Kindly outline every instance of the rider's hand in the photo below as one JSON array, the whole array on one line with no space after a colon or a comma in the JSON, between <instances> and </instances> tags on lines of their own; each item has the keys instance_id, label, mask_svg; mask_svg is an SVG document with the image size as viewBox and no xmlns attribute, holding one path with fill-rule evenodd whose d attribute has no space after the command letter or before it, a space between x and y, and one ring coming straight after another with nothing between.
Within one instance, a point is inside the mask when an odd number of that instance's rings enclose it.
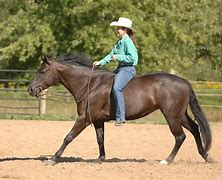
<instances>
[{"instance_id":1,"label":"rider's hand","mask_svg":"<svg viewBox=\"0 0 222 180\"><path fill-rule=\"evenodd\" d=\"M98 66L100 65L100 62L99 61L95 61L94 63L93 61L93 65Z\"/></svg>"},{"instance_id":2,"label":"rider's hand","mask_svg":"<svg viewBox=\"0 0 222 180\"><path fill-rule=\"evenodd\" d=\"M116 61L116 56L114 55L112 55L112 60Z\"/></svg>"}]
</instances>

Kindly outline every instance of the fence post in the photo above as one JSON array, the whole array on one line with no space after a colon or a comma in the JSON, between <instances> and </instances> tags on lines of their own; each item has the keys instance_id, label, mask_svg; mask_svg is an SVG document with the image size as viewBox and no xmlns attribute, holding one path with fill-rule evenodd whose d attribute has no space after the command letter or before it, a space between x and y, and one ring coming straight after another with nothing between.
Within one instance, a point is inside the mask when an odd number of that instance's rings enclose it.
<instances>
[{"instance_id":1,"label":"fence post","mask_svg":"<svg viewBox=\"0 0 222 180\"><path fill-rule=\"evenodd\" d=\"M46 102L47 94L48 90L46 89L41 92L41 97L39 101L39 116L40 116L46 113Z\"/></svg>"}]
</instances>

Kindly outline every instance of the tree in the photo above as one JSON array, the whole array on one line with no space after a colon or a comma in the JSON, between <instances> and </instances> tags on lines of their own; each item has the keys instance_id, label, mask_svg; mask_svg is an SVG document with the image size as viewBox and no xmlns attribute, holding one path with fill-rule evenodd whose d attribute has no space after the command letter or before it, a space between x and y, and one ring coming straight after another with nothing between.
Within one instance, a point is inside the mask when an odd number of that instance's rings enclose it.
<instances>
[{"instance_id":1,"label":"tree","mask_svg":"<svg viewBox=\"0 0 222 180\"><path fill-rule=\"evenodd\" d=\"M109 26L110 22L117 20L121 16L129 17L133 20L135 29L135 34L140 45L139 52L140 61L137 69L138 74L156 71L165 71L170 72L172 68L180 75L190 79L195 77L203 80L209 78L216 80L221 80L222 76L215 76L215 73L203 75L195 71L194 67L201 67L201 71L206 71L206 67L215 72L221 73L222 60L221 59L222 53L221 49L222 43L222 18L220 14L222 7L221 1L199 0L192 1L164 0L153 1L147 0L129 0L125 1L113 0L96 0L98 1L86 0L82 1L78 0L46 0L30 1L8 0L0 3L0 7L3 17L0 23L0 68L36 69L41 61L41 56L48 53L57 55L73 51L85 52L90 56L92 60L98 60L102 58L111 50L113 45L116 40L115 32L115 28ZM106 67L112 70L116 64L112 63ZM205 66L211 63L211 66Z\"/></svg>"}]
</instances>

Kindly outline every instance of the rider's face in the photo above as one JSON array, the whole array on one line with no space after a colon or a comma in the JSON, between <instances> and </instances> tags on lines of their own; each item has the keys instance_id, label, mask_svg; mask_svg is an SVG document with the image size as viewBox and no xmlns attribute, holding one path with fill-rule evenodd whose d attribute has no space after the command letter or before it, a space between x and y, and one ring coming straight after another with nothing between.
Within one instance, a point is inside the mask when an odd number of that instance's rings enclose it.
<instances>
[{"instance_id":1,"label":"rider's face","mask_svg":"<svg viewBox=\"0 0 222 180\"><path fill-rule=\"evenodd\" d=\"M119 27L118 25L117 30L117 36L119 37L123 37L126 33L126 28L122 27Z\"/></svg>"}]
</instances>

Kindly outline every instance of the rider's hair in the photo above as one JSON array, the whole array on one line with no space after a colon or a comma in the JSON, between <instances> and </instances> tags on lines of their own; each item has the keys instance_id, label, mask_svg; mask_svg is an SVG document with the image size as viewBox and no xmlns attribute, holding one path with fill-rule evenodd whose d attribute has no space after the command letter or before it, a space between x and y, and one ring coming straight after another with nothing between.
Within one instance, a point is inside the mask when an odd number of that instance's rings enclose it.
<instances>
[{"instance_id":1,"label":"rider's hair","mask_svg":"<svg viewBox=\"0 0 222 180\"><path fill-rule=\"evenodd\" d=\"M136 48L137 48L138 50L139 46L135 37L134 34L133 30L132 30L128 28L126 28L126 31L129 36L133 42Z\"/></svg>"}]
</instances>

